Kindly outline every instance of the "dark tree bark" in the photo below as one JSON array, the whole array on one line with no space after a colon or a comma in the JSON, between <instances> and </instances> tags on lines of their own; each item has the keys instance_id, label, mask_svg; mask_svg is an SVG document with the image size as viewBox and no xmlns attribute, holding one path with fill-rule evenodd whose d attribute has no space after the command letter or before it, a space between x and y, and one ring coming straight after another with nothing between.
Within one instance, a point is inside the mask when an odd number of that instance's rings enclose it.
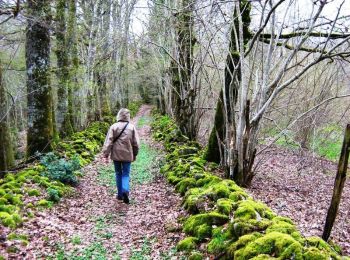
<instances>
[{"instance_id":1,"label":"dark tree bark","mask_svg":"<svg viewBox=\"0 0 350 260\"><path fill-rule=\"evenodd\" d=\"M2 178L7 170L9 170L14 164L14 159L13 148L9 129L8 124L8 112L7 97L3 80L2 76L2 72L1 61L0 63L0 178Z\"/></svg>"},{"instance_id":2,"label":"dark tree bark","mask_svg":"<svg viewBox=\"0 0 350 260\"><path fill-rule=\"evenodd\" d=\"M338 168L334 184L333 194L330 206L327 213L326 221L322 238L326 241L328 240L337 214L341 198L342 193L346 179L346 176L350 151L350 124L348 124L345 131L344 139L340 157L338 165Z\"/></svg>"},{"instance_id":3,"label":"dark tree bark","mask_svg":"<svg viewBox=\"0 0 350 260\"><path fill-rule=\"evenodd\" d=\"M50 13L50 1L44 0L28 0L28 26L26 36L26 58L27 80L27 93L28 115L28 122L27 155L31 156L38 152L46 152L52 150L53 128L52 95L50 80L50 34L49 29L51 20Z\"/></svg>"}]
</instances>

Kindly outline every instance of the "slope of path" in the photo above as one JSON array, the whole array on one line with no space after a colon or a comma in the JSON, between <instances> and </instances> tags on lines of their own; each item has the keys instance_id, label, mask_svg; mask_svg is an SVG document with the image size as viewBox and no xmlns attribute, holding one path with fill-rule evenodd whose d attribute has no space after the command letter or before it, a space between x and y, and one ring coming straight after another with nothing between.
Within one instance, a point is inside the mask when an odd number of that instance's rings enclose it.
<instances>
[{"instance_id":1,"label":"slope of path","mask_svg":"<svg viewBox=\"0 0 350 260\"><path fill-rule=\"evenodd\" d=\"M144 250L145 243L149 242L148 248L150 259L160 259L162 254L166 254L173 249L180 237L179 233L168 232L168 227L176 228L176 220L182 213L179 198L161 176L156 176L152 182L132 187L131 194L132 202L129 206L117 200L106 187L99 184L97 177L99 169L104 166L100 154L94 162L83 169L84 175L78 188L73 196L63 199L61 203L49 210L36 213L36 217L25 224L16 232L29 234L31 238L31 244L18 254L13 255L13 259L38 259L45 258L50 255L57 255L58 248L65 248L61 251L68 252L87 249L100 251L110 259L129 259L132 253ZM147 124L139 129L140 139L151 146L158 146L150 139L150 128ZM136 125L140 117L149 115L151 106L142 106L139 112L132 122Z\"/></svg>"}]
</instances>

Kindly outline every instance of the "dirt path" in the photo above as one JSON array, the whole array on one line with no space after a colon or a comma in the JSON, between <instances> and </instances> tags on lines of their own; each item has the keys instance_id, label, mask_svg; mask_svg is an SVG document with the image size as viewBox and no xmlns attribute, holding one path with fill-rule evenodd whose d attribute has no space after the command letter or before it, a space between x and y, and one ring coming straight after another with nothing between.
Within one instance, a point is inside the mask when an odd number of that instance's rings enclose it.
<instances>
[{"instance_id":1,"label":"dirt path","mask_svg":"<svg viewBox=\"0 0 350 260\"><path fill-rule=\"evenodd\" d=\"M152 174L151 179L145 182L141 179L140 184L132 183L130 192L131 204L127 205L117 200L114 194L115 190L114 185L111 181L114 177L111 166L103 165L100 154L93 163L83 169L84 175L78 188L73 196L65 199L58 205L49 210L36 213L36 217L27 223L16 232L28 234L32 238L30 244L21 254L13 257L15 259L42 259L51 256L55 259L77 259L78 255L86 259L163 259L171 256L174 247L179 239L179 233L170 233L167 229L176 227L176 220L181 214L180 199L166 183L164 179L157 174L158 170L159 155L153 158L153 163L149 170ZM141 149L145 149L143 157L138 159L147 161L147 154L148 150L153 151L153 155L158 153L159 145L152 143L150 136L150 127L148 123L151 107L144 105L132 122L138 127L140 138L143 143ZM140 177L136 171L132 165L131 179Z\"/></svg>"}]
</instances>

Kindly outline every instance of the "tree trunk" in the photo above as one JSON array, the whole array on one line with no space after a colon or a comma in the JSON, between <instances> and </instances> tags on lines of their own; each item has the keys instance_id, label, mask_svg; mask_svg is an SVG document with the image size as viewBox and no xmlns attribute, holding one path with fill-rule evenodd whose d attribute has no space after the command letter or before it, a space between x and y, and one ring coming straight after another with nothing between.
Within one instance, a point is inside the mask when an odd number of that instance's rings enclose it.
<instances>
[{"instance_id":1,"label":"tree trunk","mask_svg":"<svg viewBox=\"0 0 350 260\"><path fill-rule=\"evenodd\" d=\"M0 145L0 179L5 175L5 171L9 170L14 164L14 156L10 133L8 125L8 112L9 114L8 108L5 88L2 76L2 72L1 61L0 64Z\"/></svg>"},{"instance_id":2,"label":"tree trunk","mask_svg":"<svg viewBox=\"0 0 350 260\"><path fill-rule=\"evenodd\" d=\"M344 139L340 157L338 165L338 168L334 184L333 194L330 206L327 213L326 221L322 237L326 242L329 238L338 210L344 185L346 180L346 176L350 151L350 124L348 124L345 131Z\"/></svg>"},{"instance_id":3,"label":"tree trunk","mask_svg":"<svg viewBox=\"0 0 350 260\"><path fill-rule=\"evenodd\" d=\"M174 90L173 92L175 108L175 118L181 131L191 139L195 139L197 132L197 128L195 122L195 118L194 103L196 96L195 86L192 85L193 61L193 51L196 41L194 34L194 30L193 11L195 7L195 0L182 0L182 11L177 16L176 32L177 36L176 44L178 55L178 64L173 63L172 69L173 77L173 86Z\"/></svg>"},{"instance_id":4,"label":"tree trunk","mask_svg":"<svg viewBox=\"0 0 350 260\"><path fill-rule=\"evenodd\" d=\"M69 100L71 103L71 97L67 94L71 94L71 91L69 91L70 74L69 73L69 65L68 46L66 38L66 12L67 0L57 0L56 9L56 38L57 44L56 48L57 64L58 91L58 94L57 92L58 100L56 119L57 126L59 130L61 137L65 137L71 135L73 131L71 116L69 109Z\"/></svg>"},{"instance_id":5,"label":"tree trunk","mask_svg":"<svg viewBox=\"0 0 350 260\"><path fill-rule=\"evenodd\" d=\"M53 128L52 95L50 81L50 34L49 30L50 26L50 2L46 0L28 0L28 26L26 36L26 59L27 81L28 126L27 156L31 156L38 152L46 152L52 149Z\"/></svg>"},{"instance_id":6,"label":"tree trunk","mask_svg":"<svg viewBox=\"0 0 350 260\"><path fill-rule=\"evenodd\" d=\"M244 44L247 44L251 37L249 29L250 21L250 2L243 0L240 3L240 14L235 8L233 16L233 23L231 27L230 37L229 52L227 56L224 77L224 87L218 101L215 118L222 118L223 122L215 120L213 129L210 138L208 146L208 153L216 154L216 157L208 157L209 161L222 162L225 167L227 172L227 176L235 180L240 185L244 185L244 175L251 171L251 160L245 157L251 153L246 153L247 149L246 145L248 144L249 136L249 126L245 130L243 139L243 132L238 137L237 129L239 121L239 115L234 112L236 108L242 81L241 72L241 58L239 44L240 26L238 16L242 16L242 25L241 32ZM245 103L244 117L242 120L246 121L249 116L249 109ZM226 149L221 152L217 150L221 145L219 140L224 140ZM222 129L218 138L214 138L214 132L217 129ZM242 147L237 147L237 140L242 140ZM219 110L220 103L224 106ZM223 109L226 115L221 115ZM217 156L220 155L220 160Z\"/></svg>"},{"instance_id":7,"label":"tree trunk","mask_svg":"<svg viewBox=\"0 0 350 260\"><path fill-rule=\"evenodd\" d=\"M68 113L73 131L76 131L79 125L81 125L80 119L77 115L81 114L81 101L78 95L79 93L79 88L77 76L79 67L79 63L77 43L77 34L76 2L78 0L68 0L68 11L67 32L66 41L67 49L69 60L69 72L68 95Z\"/></svg>"},{"instance_id":8,"label":"tree trunk","mask_svg":"<svg viewBox=\"0 0 350 260\"><path fill-rule=\"evenodd\" d=\"M223 102L223 91L221 90L217 104L214 123L214 126L209 137L208 146L207 150L205 154L205 159L211 162L215 162L222 165L224 164L224 152L225 152L223 144L225 140L225 129L226 131L225 124L225 114Z\"/></svg>"}]
</instances>

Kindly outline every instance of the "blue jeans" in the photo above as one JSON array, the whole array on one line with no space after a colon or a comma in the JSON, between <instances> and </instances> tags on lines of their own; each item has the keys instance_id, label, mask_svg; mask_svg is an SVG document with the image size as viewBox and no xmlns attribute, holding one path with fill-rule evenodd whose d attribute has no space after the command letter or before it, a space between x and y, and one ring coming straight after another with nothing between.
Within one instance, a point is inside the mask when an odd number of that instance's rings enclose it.
<instances>
[{"instance_id":1,"label":"blue jeans","mask_svg":"<svg viewBox=\"0 0 350 260\"><path fill-rule=\"evenodd\" d=\"M118 193L117 195L120 197L122 197L123 193L129 193L129 182L130 176L129 178L131 166L131 162L124 162L114 161L114 164L116 176L116 180Z\"/></svg>"}]
</instances>

